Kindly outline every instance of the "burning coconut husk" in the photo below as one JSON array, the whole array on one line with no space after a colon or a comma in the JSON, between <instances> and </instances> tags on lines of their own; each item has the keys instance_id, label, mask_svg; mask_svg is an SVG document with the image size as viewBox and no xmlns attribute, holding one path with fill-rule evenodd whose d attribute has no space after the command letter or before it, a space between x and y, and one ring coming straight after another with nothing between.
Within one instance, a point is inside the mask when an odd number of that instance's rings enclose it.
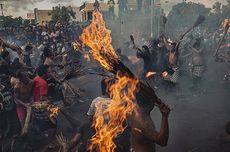
<instances>
[{"instance_id":1,"label":"burning coconut husk","mask_svg":"<svg viewBox=\"0 0 230 152\"><path fill-rule=\"evenodd\" d=\"M228 32L230 28L230 19L226 19L222 22L222 26L223 26L225 30L224 29L224 33L222 37L219 42L219 44L215 52L214 56L217 57L220 49Z\"/></svg>"}]
</instances>

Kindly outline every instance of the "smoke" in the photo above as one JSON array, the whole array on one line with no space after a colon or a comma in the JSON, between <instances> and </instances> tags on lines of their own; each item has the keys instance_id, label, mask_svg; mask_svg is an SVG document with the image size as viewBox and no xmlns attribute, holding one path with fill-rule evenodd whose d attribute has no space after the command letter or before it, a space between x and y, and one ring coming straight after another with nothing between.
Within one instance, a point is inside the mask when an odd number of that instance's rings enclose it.
<instances>
[{"instance_id":1,"label":"smoke","mask_svg":"<svg viewBox=\"0 0 230 152\"><path fill-rule=\"evenodd\" d=\"M17 11L21 9L27 9L27 6L30 5L34 5L35 3L45 1L43 0L9 0L7 1L3 1L2 3L4 4L4 8L8 10L8 9L12 10Z\"/></svg>"},{"instance_id":2,"label":"smoke","mask_svg":"<svg viewBox=\"0 0 230 152\"><path fill-rule=\"evenodd\" d=\"M0 0L0 4L1 2L3 5L3 10L5 15L18 16L20 16L25 17L28 12L33 10L34 8L45 9L50 9L54 6L55 6L59 4L64 5L68 5L72 6L77 5L81 5L83 2L83 0L76 0L78 1L70 0Z\"/></svg>"}]
</instances>

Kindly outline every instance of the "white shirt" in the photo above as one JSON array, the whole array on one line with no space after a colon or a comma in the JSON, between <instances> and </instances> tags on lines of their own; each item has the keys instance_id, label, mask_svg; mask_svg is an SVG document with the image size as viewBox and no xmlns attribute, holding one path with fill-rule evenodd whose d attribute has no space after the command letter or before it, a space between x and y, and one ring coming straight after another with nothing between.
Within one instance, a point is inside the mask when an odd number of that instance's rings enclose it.
<instances>
[{"instance_id":1,"label":"white shirt","mask_svg":"<svg viewBox=\"0 0 230 152\"><path fill-rule=\"evenodd\" d=\"M87 113L88 116L93 116L96 112L97 108L96 110L96 104L97 106L97 107L101 108L101 110L107 109L108 106L111 101L111 99L109 98L98 97L93 100Z\"/></svg>"}]
</instances>

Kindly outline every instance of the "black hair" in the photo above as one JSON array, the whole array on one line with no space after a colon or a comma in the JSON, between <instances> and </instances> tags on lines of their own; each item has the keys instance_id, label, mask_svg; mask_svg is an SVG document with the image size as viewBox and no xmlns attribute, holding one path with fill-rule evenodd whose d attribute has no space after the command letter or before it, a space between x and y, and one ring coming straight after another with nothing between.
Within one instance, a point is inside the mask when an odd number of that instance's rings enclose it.
<instances>
[{"instance_id":1,"label":"black hair","mask_svg":"<svg viewBox=\"0 0 230 152\"><path fill-rule=\"evenodd\" d=\"M25 51L29 51L34 48L32 47L34 46L29 45L28 44L25 48Z\"/></svg>"},{"instance_id":2,"label":"black hair","mask_svg":"<svg viewBox=\"0 0 230 152\"><path fill-rule=\"evenodd\" d=\"M111 78L104 78L103 80L102 78L101 85L101 89L102 95L108 95L109 93L109 91L108 90L111 85L115 83L115 80Z\"/></svg>"},{"instance_id":3,"label":"black hair","mask_svg":"<svg viewBox=\"0 0 230 152\"><path fill-rule=\"evenodd\" d=\"M40 65L37 69L36 71L38 76L44 76L48 71L49 66L47 65Z\"/></svg>"},{"instance_id":4,"label":"black hair","mask_svg":"<svg viewBox=\"0 0 230 152\"><path fill-rule=\"evenodd\" d=\"M119 54L121 54L122 50L119 48L115 51Z\"/></svg>"},{"instance_id":5,"label":"black hair","mask_svg":"<svg viewBox=\"0 0 230 152\"><path fill-rule=\"evenodd\" d=\"M145 55L146 53L149 54L150 54L150 51L148 46L147 45L143 45L142 47L144 50Z\"/></svg>"},{"instance_id":6,"label":"black hair","mask_svg":"<svg viewBox=\"0 0 230 152\"><path fill-rule=\"evenodd\" d=\"M200 48L202 39L200 38L196 38L194 43L193 46L195 48Z\"/></svg>"},{"instance_id":7,"label":"black hair","mask_svg":"<svg viewBox=\"0 0 230 152\"><path fill-rule=\"evenodd\" d=\"M159 39L153 39L152 42L154 48L155 46L155 48L159 46L157 45L161 42L160 41Z\"/></svg>"},{"instance_id":8,"label":"black hair","mask_svg":"<svg viewBox=\"0 0 230 152\"><path fill-rule=\"evenodd\" d=\"M16 78L21 78L25 76L26 75L26 71L21 69L19 70L18 70L16 74Z\"/></svg>"},{"instance_id":9,"label":"black hair","mask_svg":"<svg viewBox=\"0 0 230 152\"><path fill-rule=\"evenodd\" d=\"M1 54L2 58L5 59L7 59L5 58L11 54L7 51L3 51Z\"/></svg>"},{"instance_id":10,"label":"black hair","mask_svg":"<svg viewBox=\"0 0 230 152\"><path fill-rule=\"evenodd\" d=\"M43 51L43 55L46 57L48 57L50 55L51 51L47 46Z\"/></svg>"},{"instance_id":11,"label":"black hair","mask_svg":"<svg viewBox=\"0 0 230 152\"><path fill-rule=\"evenodd\" d=\"M107 89L106 78L104 79L102 79L101 84L101 89L102 95L106 95L107 93Z\"/></svg>"},{"instance_id":12,"label":"black hair","mask_svg":"<svg viewBox=\"0 0 230 152\"><path fill-rule=\"evenodd\" d=\"M149 49L147 45L143 45L142 48L143 48L148 51L149 51Z\"/></svg>"}]
</instances>

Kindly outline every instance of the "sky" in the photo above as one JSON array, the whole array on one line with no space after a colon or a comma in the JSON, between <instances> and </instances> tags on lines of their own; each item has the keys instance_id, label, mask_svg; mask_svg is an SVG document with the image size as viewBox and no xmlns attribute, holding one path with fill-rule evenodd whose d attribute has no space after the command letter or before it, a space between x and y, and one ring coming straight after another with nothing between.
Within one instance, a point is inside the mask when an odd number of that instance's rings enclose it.
<instances>
[{"instance_id":1,"label":"sky","mask_svg":"<svg viewBox=\"0 0 230 152\"><path fill-rule=\"evenodd\" d=\"M33 12L34 8L43 9L52 9L52 7L56 6L59 4L69 6L80 6L84 2L86 1L91 2L89 1L94 2L94 0L0 0L0 4L1 2L4 6L4 14L7 15L11 15L15 17L18 16L26 17L26 14L29 12ZM208 7L210 7L217 1L218 1L225 4L226 0L186 0L189 1L202 3L204 4ZM181 0L167 0L170 3L165 3L166 0L165 0L161 0L162 4L162 5L166 10L170 10L171 7L177 3L183 1ZM103 0L106 1L108 0Z\"/></svg>"}]
</instances>

